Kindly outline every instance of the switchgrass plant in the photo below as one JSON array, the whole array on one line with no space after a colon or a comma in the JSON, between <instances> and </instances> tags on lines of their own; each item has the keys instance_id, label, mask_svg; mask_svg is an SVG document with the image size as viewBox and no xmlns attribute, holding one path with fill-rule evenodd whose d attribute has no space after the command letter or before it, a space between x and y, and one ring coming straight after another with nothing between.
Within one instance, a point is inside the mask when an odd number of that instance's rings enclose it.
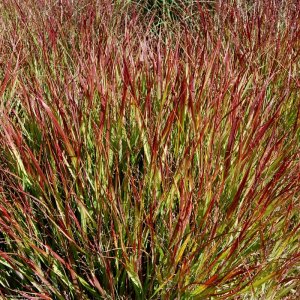
<instances>
[{"instance_id":1,"label":"switchgrass plant","mask_svg":"<svg viewBox=\"0 0 300 300\"><path fill-rule=\"evenodd\" d=\"M300 7L298 1L214 1L196 1L177 18L167 18L157 27L158 10L146 10L142 1L68 0L64 1L1 0L0 7L0 294L5 299L299 299L299 273L300 109Z\"/></svg>"}]
</instances>

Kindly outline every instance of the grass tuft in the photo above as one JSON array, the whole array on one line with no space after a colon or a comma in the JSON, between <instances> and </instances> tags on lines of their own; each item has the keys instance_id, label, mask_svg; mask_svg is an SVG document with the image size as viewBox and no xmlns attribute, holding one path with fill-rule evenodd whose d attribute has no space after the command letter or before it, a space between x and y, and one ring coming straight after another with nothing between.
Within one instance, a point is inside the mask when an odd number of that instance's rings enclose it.
<instances>
[{"instance_id":1,"label":"grass tuft","mask_svg":"<svg viewBox=\"0 0 300 300\"><path fill-rule=\"evenodd\" d=\"M299 251L300 225L299 210L300 188L300 76L300 9L298 1L111 1L101 0L31 1L5 1L0 4L0 297L10 299L162 299L299 299Z\"/></svg>"}]
</instances>

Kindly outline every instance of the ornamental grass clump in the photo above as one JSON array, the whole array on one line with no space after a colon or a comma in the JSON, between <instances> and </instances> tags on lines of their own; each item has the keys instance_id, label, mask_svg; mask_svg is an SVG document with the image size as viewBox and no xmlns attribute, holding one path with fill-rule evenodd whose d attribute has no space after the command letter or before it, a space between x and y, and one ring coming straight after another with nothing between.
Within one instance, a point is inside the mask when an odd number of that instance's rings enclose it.
<instances>
[{"instance_id":1,"label":"ornamental grass clump","mask_svg":"<svg viewBox=\"0 0 300 300\"><path fill-rule=\"evenodd\" d=\"M299 1L162 1L154 10L148 1L67 0L63 1L2 0L0 6L0 296L5 299L194 299L298 299L300 258L299 248L300 228L299 206L300 180L300 9Z\"/></svg>"}]
</instances>

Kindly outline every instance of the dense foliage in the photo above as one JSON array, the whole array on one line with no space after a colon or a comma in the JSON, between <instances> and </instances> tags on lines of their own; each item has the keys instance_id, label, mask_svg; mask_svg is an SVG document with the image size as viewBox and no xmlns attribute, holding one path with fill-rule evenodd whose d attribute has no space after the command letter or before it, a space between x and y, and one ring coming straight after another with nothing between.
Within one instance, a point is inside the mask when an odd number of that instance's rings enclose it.
<instances>
[{"instance_id":1,"label":"dense foliage","mask_svg":"<svg viewBox=\"0 0 300 300\"><path fill-rule=\"evenodd\" d=\"M300 186L300 1L253 0L199 1L143 1L75 0L50 1L44 0L1 0L0 5L0 295L5 299L185 299L299 299L300 237L299 197Z\"/></svg>"}]
</instances>

